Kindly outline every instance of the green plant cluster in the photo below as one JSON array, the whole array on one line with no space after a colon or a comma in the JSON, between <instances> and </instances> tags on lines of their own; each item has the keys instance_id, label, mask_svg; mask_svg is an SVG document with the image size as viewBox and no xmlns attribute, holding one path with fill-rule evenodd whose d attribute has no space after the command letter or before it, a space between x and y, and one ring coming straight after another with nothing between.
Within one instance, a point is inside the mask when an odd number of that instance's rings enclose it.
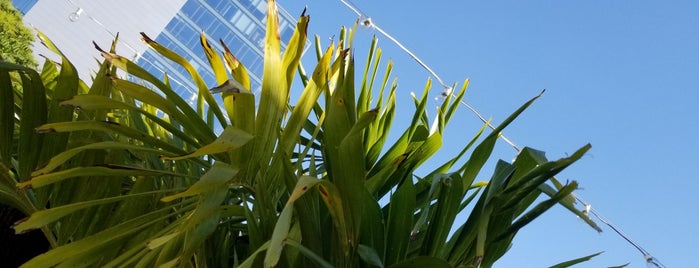
<instances>
[{"instance_id":1,"label":"green plant cluster","mask_svg":"<svg viewBox=\"0 0 699 268\"><path fill-rule=\"evenodd\" d=\"M10 62L25 66L33 67L38 66L32 54L32 50L31 45L34 40L33 32L23 25L21 13L12 5L11 0L0 0L0 58Z\"/></svg>"},{"instance_id":2,"label":"green plant cluster","mask_svg":"<svg viewBox=\"0 0 699 268\"><path fill-rule=\"evenodd\" d=\"M40 228L53 248L26 263L26 267L63 267L86 266L115 267L277 267L489 267L507 251L516 232L554 205L561 204L599 230L595 224L574 206L572 194L578 183L561 184L553 177L581 157L590 147L586 145L568 157L549 162L540 151L525 148L512 163L500 161L488 182L474 181L490 157L500 132L537 98L528 101L489 134L484 125L460 152L422 177L414 172L440 149L444 132L463 98L468 83L442 103L433 119L426 114L430 81L416 102L410 125L394 140L388 140L396 114L396 83L391 81L391 63L379 74L381 53L374 40L359 80L355 80L355 62L351 47L354 30L342 30L338 43L325 46L316 38L317 64L308 76L300 62L306 40L309 17L302 14L285 52L281 53L274 1L269 1L262 87L258 101L251 91L246 68L228 51L215 51L203 34L200 40L219 85L220 103L193 67L183 58L144 35L143 40L154 50L186 69L197 86L199 99L193 108L172 90L167 77L158 78L111 50L101 50L105 60L90 87L80 81L74 68L64 56L60 66L46 61L41 72L15 64L0 62L0 146L0 202L14 206L31 216L13 227L18 233ZM300 79L304 88L296 103L289 103L292 80ZM9 73L17 73L25 90L11 90ZM39 36L52 51L61 54L46 37ZM117 69L143 81L121 78ZM467 213L467 221L456 221L457 213Z\"/></svg>"}]
</instances>

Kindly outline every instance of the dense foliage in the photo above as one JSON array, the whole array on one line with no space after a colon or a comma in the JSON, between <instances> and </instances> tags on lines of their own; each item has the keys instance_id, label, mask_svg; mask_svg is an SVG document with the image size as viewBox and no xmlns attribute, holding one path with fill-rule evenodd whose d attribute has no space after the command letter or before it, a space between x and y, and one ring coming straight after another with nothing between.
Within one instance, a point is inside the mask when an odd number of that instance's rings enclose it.
<instances>
[{"instance_id":1,"label":"dense foliage","mask_svg":"<svg viewBox=\"0 0 699 268\"><path fill-rule=\"evenodd\" d=\"M31 31L23 25L21 15L19 11L15 9L10 0L0 0L0 38L0 58L13 63L26 66L36 66L36 62L32 54L31 44L34 40L34 37Z\"/></svg>"},{"instance_id":2,"label":"dense foliage","mask_svg":"<svg viewBox=\"0 0 699 268\"><path fill-rule=\"evenodd\" d=\"M553 177L588 151L589 144L566 158L549 162L540 151L525 148L513 162L499 161L488 182L475 181L498 139L499 133L537 98L525 103L488 135L482 127L458 154L424 176L414 172L441 147L443 133L463 98L468 82L452 96L447 96L432 120L426 115L430 81L416 104L410 125L393 140L388 139L396 113L396 83L390 83L391 63L386 66L382 79L376 80L382 51L373 42L360 79L356 80L351 30L342 30L338 44L322 46L316 38L317 64L309 76L299 61L307 38L308 15L302 14L285 52L281 54L274 1L269 1L262 87L258 101L251 91L246 68L228 51L216 52L203 34L201 41L219 85L212 92L187 60L143 35L143 40L157 52L188 70L198 88L199 98L194 108L173 92L166 77L158 79L113 50L101 50L105 60L90 87L80 82L73 66L64 56L60 67L48 61L40 74L28 67L0 62L0 126L0 201L32 215L14 227L19 232L41 228L53 249L27 262L26 267L78 266L293 267L321 266L326 267L443 267L456 266L489 267L506 252L518 231L555 204L561 204L598 229L575 205L571 193L578 183L561 184ZM295 104L289 103L292 80L299 79L305 87ZM8 72L18 73L25 90L10 90ZM45 36L39 37L52 51L59 52ZM468 220L455 221L458 213L465 212ZM116 68L134 77L119 77Z\"/></svg>"}]
</instances>

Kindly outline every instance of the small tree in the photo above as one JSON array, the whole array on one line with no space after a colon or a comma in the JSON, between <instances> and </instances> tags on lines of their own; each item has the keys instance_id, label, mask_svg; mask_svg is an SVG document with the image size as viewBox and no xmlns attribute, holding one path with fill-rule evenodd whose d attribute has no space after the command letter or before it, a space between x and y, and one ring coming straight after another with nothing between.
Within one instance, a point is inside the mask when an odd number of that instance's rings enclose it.
<instances>
[{"instance_id":1,"label":"small tree","mask_svg":"<svg viewBox=\"0 0 699 268\"><path fill-rule=\"evenodd\" d=\"M32 54L31 43L35 40L31 30L25 27L22 22L22 18L20 13L12 4L10 0L0 0L0 37L0 58L5 60L11 62L25 66L35 67L37 64Z\"/></svg>"}]
</instances>

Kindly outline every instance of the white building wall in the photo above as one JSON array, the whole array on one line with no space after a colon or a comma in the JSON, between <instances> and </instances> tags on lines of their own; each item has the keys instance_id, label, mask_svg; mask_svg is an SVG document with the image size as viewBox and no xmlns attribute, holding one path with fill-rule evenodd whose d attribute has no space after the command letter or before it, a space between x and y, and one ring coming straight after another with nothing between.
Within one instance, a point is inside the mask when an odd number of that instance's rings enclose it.
<instances>
[{"instance_id":1,"label":"white building wall","mask_svg":"<svg viewBox=\"0 0 699 268\"><path fill-rule=\"evenodd\" d=\"M119 40L116 53L133 60L148 48L140 39L140 32L144 32L154 39L164 29L167 24L181 8L186 0L121 0L117 1L95 0L40 0L35 5L23 18L25 24L37 29L47 35L77 68L81 78L87 83L91 83L91 77L99 68L97 61L103 60L91 42L94 41L104 49L108 50L114 38L113 34L119 33ZM43 62L40 54L54 60L59 60L56 56L37 41L34 45L34 53L39 63ZM71 21L71 14L75 19L76 13L80 13L76 20Z\"/></svg>"}]
</instances>

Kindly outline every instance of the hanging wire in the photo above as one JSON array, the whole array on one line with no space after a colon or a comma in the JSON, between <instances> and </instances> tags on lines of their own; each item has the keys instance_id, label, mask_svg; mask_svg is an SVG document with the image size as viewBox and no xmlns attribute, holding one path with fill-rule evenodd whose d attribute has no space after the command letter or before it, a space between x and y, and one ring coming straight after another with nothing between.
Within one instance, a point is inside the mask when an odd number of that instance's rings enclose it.
<instances>
[{"instance_id":1,"label":"hanging wire","mask_svg":"<svg viewBox=\"0 0 699 268\"><path fill-rule=\"evenodd\" d=\"M630 239L622 230L611 223L607 218L602 215L588 203L581 198L580 196L573 193L572 196L579 202L584 205L583 213L590 214L594 216L600 221L606 225L625 240L639 251L643 256L647 263L648 267L656 267L663 268L666 266L661 263L658 259L652 256L651 253L646 250L637 243Z\"/></svg>"},{"instance_id":2,"label":"hanging wire","mask_svg":"<svg viewBox=\"0 0 699 268\"><path fill-rule=\"evenodd\" d=\"M445 89L445 93L450 94L452 93L452 87L448 86L433 70L400 42L377 25L372 22L371 18L363 14L361 11L345 0L340 0L343 4L353 11L359 18L361 25L366 27L375 29L384 36L389 39L398 46L412 58L422 67L428 71L439 83Z\"/></svg>"},{"instance_id":3,"label":"hanging wire","mask_svg":"<svg viewBox=\"0 0 699 268\"><path fill-rule=\"evenodd\" d=\"M376 24L367 16L347 0L340 0L343 4L355 13L359 18L360 24L368 28L374 29L390 40L413 59L433 77L437 80L444 89L440 97L445 98L453 93L453 87L449 86L425 63L410 50L399 41ZM481 121L487 124L490 129L494 130L496 128L489 121L485 119L480 112L471 105L461 99L460 103L462 104L478 116ZM501 133L500 138L514 148L518 153L522 150L505 135Z\"/></svg>"},{"instance_id":4,"label":"hanging wire","mask_svg":"<svg viewBox=\"0 0 699 268\"><path fill-rule=\"evenodd\" d=\"M406 53L422 67L445 88L441 95L444 98L453 93L453 88L449 86L426 64L400 42L373 22L369 16L359 10L356 6L352 4L350 0L338 0L341 2L358 16L360 23L365 27L374 29L390 40L402 50ZM651 267L666 268L658 259L654 257L637 243L632 240L624 233L603 216L588 203L583 200L579 195L571 194L575 199L583 205L583 213L592 215L611 229L639 251L643 256L649 268ZM487 124L490 129L494 130L495 128L476 108L461 99L460 103L466 107L483 122ZM508 138L504 134L500 133L500 138L511 146L517 153L521 152L521 148Z\"/></svg>"}]
</instances>

